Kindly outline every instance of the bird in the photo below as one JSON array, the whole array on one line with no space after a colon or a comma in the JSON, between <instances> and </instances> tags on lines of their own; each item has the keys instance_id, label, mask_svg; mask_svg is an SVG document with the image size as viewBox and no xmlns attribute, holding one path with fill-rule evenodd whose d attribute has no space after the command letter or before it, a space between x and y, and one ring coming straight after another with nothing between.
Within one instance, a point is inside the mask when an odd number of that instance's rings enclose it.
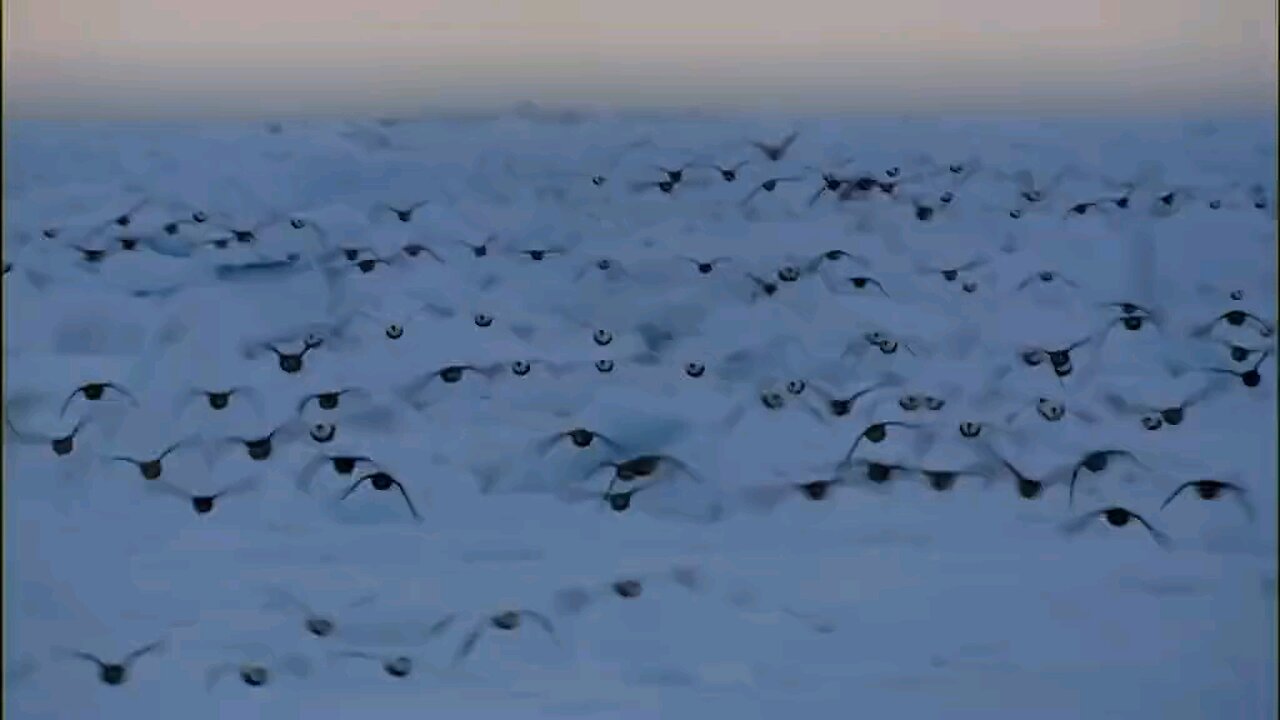
<instances>
[{"instance_id":1,"label":"bird","mask_svg":"<svg viewBox=\"0 0 1280 720\"><path fill-rule=\"evenodd\" d=\"M780 184L785 183L792 183L801 181L803 178L799 176L781 176L767 178L758 185L741 201L740 205L744 207L748 206L760 192L771 193L775 192Z\"/></svg>"},{"instance_id":2,"label":"bird","mask_svg":"<svg viewBox=\"0 0 1280 720\"><path fill-rule=\"evenodd\" d=\"M373 472L362 475L349 486L339 499L344 500L352 494L362 485L367 482L377 491L390 491L393 487L398 490L413 518L417 521L423 520L403 484L388 472L382 470L378 470Z\"/></svg>"},{"instance_id":3,"label":"bird","mask_svg":"<svg viewBox=\"0 0 1280 720\"><path fill-rule=\"evenodd\" d=\"M266 610L301 616L303 630L312 637L322 639L333 637L341 629L337 618L333 613L317 610L289 590L279 585L271 585L262 589L266 599L264 606ZM366 608L375 602L379 596L375 593L368 593L356 597L344 604L342 610L349 611Z\"/></svg>"},{"instance_id":4,"label":"bird","mask_svg":"<svg viewBox=\"0 0 1280 720\"><path fill-rule=\"evenodd\" d=\"M82 397L86 400L93 403L106 401L107 390L111 390L122 397L129 404L137 408L139 402L134 394L118 383L110 381L94 381L80 385L67 396L60 408L59 417L65 416L67 411L77 397Z\"/></svg>"},{"instance_id":5,"label":"bird","mask_svg":"<svg viewBox=\"0 0 1280 720\"><path fill-rule=\"evenodd\" d=\"M194 435L174 442L154 456L141 459L128 456L117 455L108 458L113 461L126 462L135 465L144 480L152 481L160 478L163 471L163 460L175 451L196 444L197 439Z\"/></svg>"},{"instance_id":6,"label":"bird","mask_svg":"<svg viewBox=\"0 0 1280 720\"><path fill-rule=\"evenodd\" d=\"M525 609L501 611L480 620L466 636L454 654L453 665L458 665L473 651L484 633L490 630L509 632L517 631L523 624L523 620L530 620L547 634L554 644L559 644L554 625L548 617L539 612Z\"/></svg>"},{"instance_id":7,"label":"bird","mask_svg":"<svg viewBox=\"0 0 1280 720\"><path fill-rule=\"evenodd\" d=\"M1224 495L1231 495L1236 498L1242 509L1249 519L1253 520L1255 515L1253 507L1248 498L1248 490L1239 484L1223 480L1207 478L1183 482L1168 496L1161 506L1162 511L1167 507L1180 495L1185 491L1189 489L1194 491L1197 497L1205 501L1216 501Z\"/></svg>"},{"instance_id":8,"label":"bird","mask_svg":"<svg viewBox=\"0 0 1280 720\"><path fill-rule=\"evenodd\" d=\"M400 223L410 223L414 218L416 211L429 203L429 200L422 200L402 207L399 207L384 203L379 203L371 210L370 215L371 219L376 219L383 214L389 213L395 217Z\"/></svg>"},{"instance_id":9,"label":"bird","mask_svg":"<svg viewBox=\"0 0 1280 720\"><path fill-rule=\"evenodd\" d=\"M1143 462L1131 450L1110 448L1108 449L1096 450L1085 453L1081 459L1076 462L1071 472L1068 488L1069 505L1074 505L1074 498L1075 486L1082 470L1094 474L1101 473L1109 467L1113 458L1125 458L1136 464L1143 469L1149 470L1150 466Z\"/></svg>"},{"instance_id":10,"label":"bird","mask_svg":"<svg viewBox=\"0 0 1280 720\"><path fill-rule=\"evenodd\" d=\"M1156 528L1138 513L1119 506L1110 506L1087 513L1064 524L1062 528L1067 535L1079 534L1098 518L1104 519L1108 525L1118 528L1126 526L1131 521L1135 520L1146 529L1148 533L1159 546L1167 549L1170 545L1170 539L1166 534Z\"/></svg>"},{"instance_id":11,"label":"bird","mask_svg":"<svg viewBox=\"0 0 1280 720\"><path fill-rule=\"evenodd\" d=\"M665 571L642 573L627 573L608 580L586 585L575 585L561 588L554 593L553 606L560 615L576 615L582 613L592 604L605 599L614 598L625 601L635 600L649 595L656 586L674 585L690 592L696 592L702 588L702 577L698 568L680 564Z\"/></svg>"},{"instance_id":12,"label":"bird","mask_svg":"<svg viewBox=\"0 0 1280 720\"><path fill-rule=\"evenodd\" d=\"M151 491L178 498L187 502L195 513L199 515L207 515L215 509L216 502L223 498L243 494L255 489L260 486L262 479L258 476L248 476L213 493L195 493L164 479L157 479L155 483L148 486Z\"/></svg>"},{"instance_id":13,"label":"bird","mask_svg":"<svg viewBox=\"0 0 1280 720\"><path fill-rule=\"evenodd\" d=\"M90 422L88 418L79 419L70 430L51 432L20 430L13 424L11 411L5 415L5 424L19 444L30 446L40 446L48 448L55 457L64 457L72 454L77 446L76 440L79 434Z\"/></svg>"},{"instance_id":14,"label":"bird","mask_svg":"<svg viewBox=\"0 0 1280 720\"><path fill-rule=\"evenodd\" d=\"M203 398L208 409L216 412L227 410L232 404L233 400L243 399L259 417L265 412L265 398L259 390L246 385L231 385L217 389L197 388L189 388L179 394L175 400L173 410L175 417L180 417L187 409L194 399Z\"/></svg>"},{"instance_id":15,"label":"bird","mask_svg":"<svg viewBox=\"0 0 1280 720\"><path fill-rule=\"evenodd\" d=\"M62 657L88 661L96 665L98 669L98 679L104 684L112 686L119 686L125 684L131 676L132 668L138 659L161 650L165 645L164 641L156 641L131 651L119 661L106 661L91 653L85 651L59 648L55 649L55 655Z\"/></svg>"},{"instance_id":16,"label":"bird","mask_svg":"<svg viewBox=\"0 0 1280 720\"><path fill-rule=\"evenodd\" d=\"M776 143L755 140L749 141L752 147L756 148L760 152L771 162L776 163L781 161L786 155L799 136L799 131L792 131L780 141Z\"/></svg>"},{"instance_id":17,"label":"bird","mask_svg":"<svg viewBox=\"0 0 1280 720\"><path fill-rule=\"evenodd\" d=\"M236 661L220 662L210 666L206 672L206 688L211 691L227 676L236 676L245 687L260 688L273 684L276 678L282 676L290 676L297 679L304 679L310 676L312 669L311 662L303 655L295 653L277 654L264 646L250 645L233 647L244 659Z\"/></svg>"},{"instance_id":18,"label":"bird","mask_svg":"<svg viewBox=\"0 0 1280 720\"><path fill-rule=\"evenodd\" d=\"M554 447L567 440L577 449L585 449L590 447L598 441L600 447L612 452L621 452L622 446L610 437L599 432L580 427L575 427L564 431L557 432L535 443L535 448L539 455L544 455Z\"/></svg>"}]
</instances>

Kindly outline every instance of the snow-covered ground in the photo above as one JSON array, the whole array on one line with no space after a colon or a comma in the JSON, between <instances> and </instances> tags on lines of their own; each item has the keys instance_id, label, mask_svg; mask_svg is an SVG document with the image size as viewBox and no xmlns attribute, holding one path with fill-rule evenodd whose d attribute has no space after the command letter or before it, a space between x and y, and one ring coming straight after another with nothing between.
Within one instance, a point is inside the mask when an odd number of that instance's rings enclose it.
<instances>
[{"instance_id":1,"label":"snow-covered ground","mask_svg":"<svg viewBox=\"0 0 1280 720\"><path fill-rule=\"evenodd\" d=\"M498 718L553 717L1263 718L1276 716L1275 118L1215 123L556 117L522 114L479 120L218 125L5 123L5 713L12 718L240 717ZM100 667L141 649L119 686L99 681ZM747 141L774 143L796 134L778 161ZM269 456L245 443L274 432ZM657 454L656 468L624 461Z\"/></svg>"}]
</instances>

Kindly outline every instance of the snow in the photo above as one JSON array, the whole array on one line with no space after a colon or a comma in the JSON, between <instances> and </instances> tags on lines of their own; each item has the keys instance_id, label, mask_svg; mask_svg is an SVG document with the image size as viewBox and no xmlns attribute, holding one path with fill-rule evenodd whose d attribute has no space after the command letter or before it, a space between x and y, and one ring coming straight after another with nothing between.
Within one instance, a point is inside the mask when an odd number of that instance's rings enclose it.
<instances>
[{"instance_id":1,"label":"snow","mask_svg":"<svg viewBox=\"0 0 1280 720\"><path fill-rule=\"evenodd\" d=\"M281 126L7 122L5 209L5 711L9 718L131 717L564 717L637 718L835 716L1276 718L1276 399L1273 315L1276 304L1273 118L1192 125L1173 121L870 120L582 115L557 123L511 114L456 122L411 117L394 124L293 120ZM814 197L821 172L900 176L897 196ZM637 490L625 513L601 498L620 462L642 454L668 455L652 476L611 483ZM1135 512L1171 538L1163 548L1135 522L1065 534L1064 522L1114 504ZM100 683L79 650L109 661L161 639L118 687ZM1209 503L1190 490L1160 507L1183 482L1211 477L1245 488ZM860 444L851 470L835 467L862 430L884 419L918 424ZM1088 451L1130 449L1098 473L1082 470L1069 508L1066 481ZM1064 348L1085 337L1061 379L1046 356L1030 367L1019 354ZM551 619L550 635L530 615L511 633L487 624L491 614L523 608ZM746 140L778 141L801 129L787 156L772 164ZM1182 423L1144 430L1142 418L1189 400ZM1135 332L1120 325L1119 301L1141 304L1153 318ZM1235 308L1260 318L1198 334L1191 331ZM398 491L374 488L375 469L399 481L422 519L417 522ZM1128 194L1131 203L1069 215L1072 204ZM256 461L242 443L276 430L271 456ZM172 447L159 481L144 479L138 464ZM82 383L115 381L98 402L68 395ZM828 402L874 386L844 417L831 415ZM674 193L636 188L686 166ZM1003 460L1045 487L1025 500ZM865 478L867 461L902 466L882 485ZM921 470L960 473L948 492L930 487ZM838 478L820 503L793 485ZM270 671L261 688L238 679L246 661ZM643 581L641 596L622 599L610 587L621 578ZM57 456L49 444L78 425L71 454ZM336 623L326 638L303 626L317 612ZM740 203L768 177L798 180ZM450 365L468 366L458 383L425 377ZM303 398L348 388L335 410ZM405 679L379 669L402 655L414 663ZM472 653L455 663L455 651L473 629L483 629ZM192 499L226 490L209 513L195 513ZM1243 372L1257 365L1257 388L1208 367ZM585 449L565 435L575 427L601 434ZM368 457L343 475L329 457ZM387 260L364 273L343 255ZM903 395L945 402L908 412ZM255 227L253 242L209 243ZM748 161L731 184L714 169ZM285 373L279 356L299 353L302 369ZM421 203L408 223L386 210ZM963 422L984 424L977 440L957 432ZM109 251L88 264L74 246ZM932 219L917 221L912 204L935 207ZM315 440L316 423L332 425L331 442ZM127 228L112 223L144 198ZM223 410L207 394L234 390ZM704 276L696 261L726 257ZM1256 351L1234 363L1232 344Z\"/></svg>"}]
</instances>

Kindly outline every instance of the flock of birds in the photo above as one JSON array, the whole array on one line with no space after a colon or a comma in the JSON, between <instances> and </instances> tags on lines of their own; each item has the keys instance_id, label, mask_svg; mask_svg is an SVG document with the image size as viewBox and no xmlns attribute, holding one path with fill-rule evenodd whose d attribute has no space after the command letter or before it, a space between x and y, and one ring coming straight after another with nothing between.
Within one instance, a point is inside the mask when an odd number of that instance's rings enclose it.
<instances>
[{"instance_id":1,"label":"flock of birds","mask_svg":"<svg viewBox=\"0 0 1280 720\"><path fill-rule=\"evenodd\" d=\"M1204 284L1188 299L1161 295L1142 254L1156 246L1159 225L1248 215L1265 229L1275 215L1264 184L1241 178L1175 186L1150 166L1121 181L1070 165L1048 177L977 158L909 158L878 168L853 156L795 162L807 136L793 131L776 141L743 141L705 153L663 149L647 138L626 144L597 165L558 171L515 157L477 159L476 176L426 198L361 203L341 195L257 215L158 192L85 207L75 216L10 207L23 223L6 231L6 295L20 300L85 288L113 293L129 320L147 319L132 371L90 359L43 388L25 381L64 346L117 342L109 323L40 328L32 348L7 338L6 453L86 476L130 466L146 491L183 501L198 521L263 489L262 473L226 477L231 455L295 480L296 492L335 509L360 499L383 522L424 522L430 473L381 458L378 434L407 420L443 427L482 414L509 433L463 463L482 494L542 493L570 503L594 502L606 513L644 512L674 521L718 522L736 512L768 512L790 497L819 504L844 488L880 489L917 481L942 494L969 480L1005 487L1030 503L1062 503L1064 533L1137 526L1162 547L1173 548L1159 516L1172 503L1233 497L1244 518L1253 518L1252 481L1226 467L1180 475L1163 450L1142 443L1188 422L1202 405L1244 403L1269 393L1274 345L1266 287ZM1044 244L1075 232L1137 247L1131 284L1104 288L1055 264ZM553 619L537 609L507 608L483 616L463 635L452 660L457 668L484 636L533 627L555 640ZM753 446L796 443L801 455L746 461L733 473L716 464L714 445L737 431ZM218 664L208 675L263 687L278 673L304 674L305 657ZM124 685L136 662L163 647L158 641L113 660L81 649L57 652L93 665L102 684ZM1105 502L1110 488L1135 478L1163 490L1152 509ZM285 593L311 637L333 636L337 621ZM351 650L342 656L372 660L397 679L416 671L411 656ZM143 392L165 358L188 370L187 387ZM173 434L127 451L121 429L140 419ZM598 590L626 600L643 594L649 578L620 576ZM820 237L794 237L787 222L812 216L837 219ZM556 596L557 612L579 612L598 592L578 587ZM973 237L956 218L994 218L1004 223L990 237ZM386 441L425 461L426 433ZM663 577L693 591L700 583L696 568L680 566ZM169 467L184 452L198 459L208 482ZM1030 470L1018 454L1034 451L1052 459ZM432 639L455 626L452 613L430 628ZM1166 392L1138 392L1148 377ZM1050 318L1030 327L1022 320L1039 312ZM717 222L728 241L708 239ZM647 406L630 417L628 401Z\"/></svg>"}]
</instances>

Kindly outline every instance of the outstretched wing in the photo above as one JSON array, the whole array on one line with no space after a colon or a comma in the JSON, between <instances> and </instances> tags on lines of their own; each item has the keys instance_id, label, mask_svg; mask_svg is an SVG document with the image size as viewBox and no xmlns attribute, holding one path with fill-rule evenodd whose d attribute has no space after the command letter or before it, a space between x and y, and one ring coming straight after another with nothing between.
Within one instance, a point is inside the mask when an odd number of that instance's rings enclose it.
<instances>
[{"instance_id":1,"label":"outstretched wing","mask_svg":"<svg viewBox=\"0 0 1280 720\"><path fill-rule=\"evenodd\" d=\"M52 649L51 654L56 658L65 658L82 660L90 662L102 668L106 663L95 655L85 651L76 650L65 648L57 647Z\"/></svg>"},{"instance_id":2,"label":"outstretched wing","mask_svg":"<svg viewBox=\"0 0 1280 720\"><path fill-rule=\"evenodd\" d=\"M1170 494L1160 507L1162 511L1179 495L1185 490L1196 485L1196 481L1188 481L1180 485L1174 492Z\"/></svg>"},{"instance_id":3,"label":"outstretched wing","mask_svg":"<svg viewBox=\"0 0 1280 720\"><path fill-rule=\"evenodd\" d=\"M1169 536L1156 528L1140 515L1134 514L1133 517L1141 523L1148 531L1155 542L1163 548L1168 549L1171 543Z\"/></svg>"},{"instance_id":4,"label":"outstretched wing","mask_svg":"<svg viewBox=\"0 0 1280 720\"><path fill-rule=\"evenodd\" d=\"M402 483L396 480L395 484L406 503L411 513L416 520L422 520L421 516Z\"/></svg>"},{"instance_id":5,"label":"outstretched wing","mask_svg":"<svg viewBox=\"0 0 1280 720\"><path fill-rule=\"evenodd\" d=\"M126 655L122 662L123 665L128 666L138 659L143 656L157 651L163 648L165 643L162 639L148 644L133 651Z\"/></svg>"},{"instance_id":6,"label":"outstretched wing","mask_svg":"<svg viewBox=\"0 0 1280 720\"><path fill-rule=\"evenodd\" d=\"M450 613L433 624L426 632L426 639L429 640L439 636L448 630L457 619L457 613Z\"/></svg>"},{"instance_id":7,"label":"outstretched wing","mask_svg":"<svg viewBox=\"0 0 1280 720\"><path fill-rule=\"evenodd\" d=\"M550 619L538 612L529 610L523 610L520 614L532 620L544 630L551 638L554 642L558 643L558 639L553 625Z\"/></svg>"},{"instance_id":8,"label":"outstretched wing","mask_svg":"<svg viewBox=\"0 0 1280 720\"><path fill-rule=\"evenodd\" d=\"M229 674L237 670L238 666L232 663L220 663L210 667L206 672L206 690L210 691L225 677Z\"/></svg>"},{"instance_id":9,"label":"outstretched wing","mask_svg":"<svg viewBox=\"0 0 1280 720\"><path fill-rule=\"evenodd\" d=\"M1094 511L1068 521L1061 525L1061 530L1068 535L1077 535L1084 530L1099 517L1102 511Z\"/></svg>"},{"instance_id":10,"label":"outstretched wing","mask_svg":"<svg viewBox=\"0 0 1280 720\"><path fill-rule=\"evenodd\" d=\"M326 453L318 453L300 469L295 479L295 485L299 490L309 493L316 476L320 470L332 461Z\"/></svg>"},{"instance_id":11,"label":"outstretched wing","mask_svg":"<svg viewBox=\"0 0 1280 720\"><path fill-rule=\"evenodd\" d=\"M454 665L459 663L469 655L474 649L485 629L482 620L464 639L455 653L453 660Z\"/></svg>"},{"instance_id":12,"label":"outstretched wing","mask_svg":"<svg viewBox=\"0 0 1280 720\"><path fill-rule=\"evenodd\" d=\"M344 500L348 497L362 484L368 479L368 475L355 480L340 497L339 500Z\"/></svg>"}]
</instances>

